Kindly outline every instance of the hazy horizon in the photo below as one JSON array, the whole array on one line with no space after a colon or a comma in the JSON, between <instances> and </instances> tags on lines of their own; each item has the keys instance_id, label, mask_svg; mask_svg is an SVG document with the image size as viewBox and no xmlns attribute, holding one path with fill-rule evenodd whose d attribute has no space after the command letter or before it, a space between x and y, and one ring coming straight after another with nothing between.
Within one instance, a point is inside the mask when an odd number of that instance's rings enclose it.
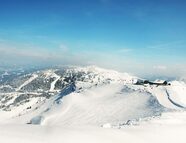
<instances>
[{"instance_id":1,"label":"hazy horizon","mask_svg":"<svg viewBox=\"0 0 186 143\"><path fill-rule=\"evenodd\" d=\"M181 77L186 75L186 38L186 19L185 15L186 11L186 2L183 0L143 0L139 1L121 0L94 0L96 1L76 0L61 0L46 1L38 0L27 1L19 0L1 0L0 9L0 66L33 66L70 65L77 65L81 66L92 65L96 65L100 67L117 70L123 72L127 72L142 76L158 76Z\"/></svg>"}]
</instances>

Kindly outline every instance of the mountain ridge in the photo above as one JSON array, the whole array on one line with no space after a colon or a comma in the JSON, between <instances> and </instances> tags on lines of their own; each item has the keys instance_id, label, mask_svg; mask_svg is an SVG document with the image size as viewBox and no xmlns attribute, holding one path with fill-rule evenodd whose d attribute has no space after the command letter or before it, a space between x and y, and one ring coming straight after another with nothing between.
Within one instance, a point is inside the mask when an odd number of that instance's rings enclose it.
<instances>
[{"instance_id":1,"label":"mountain ridge","mask_svg":"<svg viewBox=\"0 0 186 143\"><path fill-rule=\"evenodd\" d=\"M164 112L176 110L182 110L186 107L185 97L178 92L182 90L181 94L186 90L185 85L175 81L171 86L159 86L159 87L152 85L135 85L133 81L140 78L124 73L120 73L116 71L103 69L95 66L90 66L88 67L72 67L48 69L35 71L27 74L20 75L0 85L0 102L1 104L0 109L5 117L7 123L16 123L14 122L25 124L25 123L47 125L53 124L60 125L70 125L90 124L98 126L101 126L107 123L117 126L118 125L127 123L130 120L137 121L143 118L159 116ZM77 124L77 120L82 121ZM181 97L183 101L180 101ZM53 120L54 117L55 123Z\"/></svg>"}]
</instances>

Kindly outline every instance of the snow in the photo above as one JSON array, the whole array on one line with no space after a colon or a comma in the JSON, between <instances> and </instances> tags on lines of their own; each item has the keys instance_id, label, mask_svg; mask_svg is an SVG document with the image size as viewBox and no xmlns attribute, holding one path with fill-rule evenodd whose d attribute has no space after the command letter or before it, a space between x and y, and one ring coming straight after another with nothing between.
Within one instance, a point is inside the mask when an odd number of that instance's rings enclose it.
<instances>
[{"instance_id":1,"label":"snow","mask_svg":"<svg viewBox=\"0 0 186 143\"><path fill-rule=\"evenodd\" d=\"M174 81L170 84L172 84L171 88L169 88L167 89L170 95L170 98L177 103L186 108L186 84L181 82L175 81ZM177 96L174 96L175 95Z\"/></svg>"},{"instance_id":2,"label":"snow","mask_svg":"<svg viewBox=\"0 0 186 143\"><path fill-rule=\"evenodd\" d=\"M25 86L37 78L39 76L36 74L32 74L32 77L30 78L21 85L19 85L21 86L17 88L16 91L22 90L20 89Z\"/></svg>"},{"instance_id":3,"label":"snow","mask_svg":"<svg viewBox=\"0 0 186 143\"><path fill-rule=\"evenodd\" d=\"M50 90L48 91L53 92L54 91L56 82L60 79L60 75L59 77L58 75L54 73L54 74L51 76L55 78L55 79L51 84Z\"/></svg>"},{"instance_id":4,"label":"snow","mask_svg":"<svg viewBox=\"0 0 186 143\"><path fill-rule=\"evenodd\" d=\"M112 128L112 125L109 123L107 123L101 126L104 128Z\"/></svg>"},{"instance_id":5,"label":"snow","mask_svg":"<svg viewBox=\"0 0 186 143\"><path fill-rule=\"evenodd\" d=\"M11 111L4 111L0 110L0 142L7 143L14 143L18 142L23 143L53 143L51 142L60 143L62 142L67 143L119 143L127 142L134 143L155 143L160 142L177 143L175 142L185 143L186 139L185 135L186 123L186 114L185 110L186 104L186 85L184 82L172 81L170 86L140 85L134 85L133 83L137 78L126 73L120 73L115 71L98 68L94 66L84 68L78 67L76 68L68 69L70 73L82 71L85 75L84 76L85 80L69 84L67 87L63 88L59 94L55 94L55 88L56 82L62 77L55 73L55 70L47 70L43 72L46 78L54 78L50 84L50 90L47 92L52 92L53 96L48 99L44 97L40 97L36 94L35 98L29 98L29 102L13 107ZM32 77L21 85L15 92L5 94L8 96L13 96L13 98L7 102L7 105L13 103L14 99L21 94L19 90L23 87L27 85L40 75L35 73ZM108 80L110 82L100 82Z\"/></svg>"},{"instance_id":6,"label":"snow","mask_svg":"<svg viewBox=\"0 0 186 143\"><path fill-rule=\"evenodd\" d=\"M147 92L151 94L156 97L159 103L163 106L169 109L177 110L181 110L186 107L186 84L183 83L178 81L173 81L172 83L171 81L171 86L165 86L147 85L143 86L141 85L137 85L133 86L129 85L132 88L136 90L139 90L143 92Z\"/></svg>"},{"instance_id":7,"label":"snow","mask_svg":"<svg viewBox=\"0 0 186 143\"><path fill-rule=\"evenodd\" d=\"M2 85L4 86L0 86L0 90L2 88L11 88L11 89L13 88L9 85Z\"/></svg>"},{"instance_id":8,"label":"snow","mask_svg":"<svg viewBox=\"0 0 186 143\"><path fill-rule=\"evenodd\" d=\"M23 125L0 125L0 138L1 142L6 143L13 143L17 142L22 143L52 143L52 142L59 143L63 142L66 143L106 143L111 143L115 142L120 143L127 142L134 143L138 142L139 143L150 143L148 142L155 143L159 142L161 143L165 142L172 143L185 143L186 138L185 134L186 122L186 112L181 112L179 113L170 113L164 114L161 118L142 123L138 126L126 126L120 129L106 128L99 127L83 126L79 127L75 126L71 127L55 126L45 126Z\"/></svg>"},{"instance_id":9,"label":"snow","mask_svg":"<svg viewBox=\"0 0 186 143\"><path fill-rule=\"evenodd\" d=\"M80 93L73 93L65 97L61 100L63 101L62 105L58 105L49 112L43 114L44 118L42 125L65 125L63 126L89 125L100 126L106 123L119 124L125 122L129 119L137 119L149 116L155 114L154 108L158 109L157 113L161 113L163 109L160 105L153 104L152 106L150 101L153 100L153 95L136 92L130 92L126 91L127 89L120 84L108 84L110 85L105 85L97 87L84 91Z\"/></svg>"},{"instance_id":10,"label":"snow","mask_svg":"<svg viewBox=\"0 0 186 143\"><path fill-rule=\"evenodd\" d=\"M152 90L151 89L151 93L155 96L156 96L156 97L161 105L162 105L167 108L172 109L178 109L180 108L171 103L169 99L168 98L166 91L167 90L163 87L158 87L156 88Z\"/></svg>"}]
</instances>

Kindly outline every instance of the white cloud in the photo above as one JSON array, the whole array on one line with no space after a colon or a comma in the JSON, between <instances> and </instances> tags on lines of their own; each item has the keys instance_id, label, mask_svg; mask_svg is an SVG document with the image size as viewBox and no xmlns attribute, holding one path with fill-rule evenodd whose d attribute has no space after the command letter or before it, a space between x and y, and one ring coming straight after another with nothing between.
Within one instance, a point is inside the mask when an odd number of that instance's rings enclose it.
<instances>
[{"instance_id":1,"label":"white cloud","mask_svg":"<svg viewBox=\"0 0 186 143\"><path fill-rule=\"evenodd\" d=\"M151 49L154 50L152 49L157 50L168 50L173 48L177 48L180 47L185 46L185 42L183 41L171 41L173 42L166 43L162 43L153 45L147 46L148 49Z\"/></svg>"},{"instance_id":2,"label":"white cloud","mask_svg":"<svg viewBox=\"0 0 186 143\"><path fill-rule=\"evenodd\" d=\"M59 47L61 51L65 53L69 51L69 49L66 45L62 44L60 44Z\"/></svg>"},{"instance_id":3,"label":"white cloud","mask_svg":"<svg viewBox=\"0 0 186 143\"><path fill-rule=\"evenodd\" d=\"M51 55L45 50L38 47L34 47L28 46L26 48L20 47L19 48L16 46L4 44L0 44L0 56L2 57L6 57L10 59L13 58L24 58L28 57L35 58L47 58L47 57Z\"/></svg>"},{"instance_id":4,"label":"white cloud","mask_svg":"<svg viewBox=\"0 0 186 143\"><path fill-rule=\"evenodd\" d=\"M186 70L186 65L182 63L175 65L175 63L149 63L152 61L144 61L134 57L135 56L128 56L128 52L133 50L129 48L121 48L120 50L113 52L99 51L87 51L89 50L84 51L81 49L75 52L70 50L69 47L64 44L58 44L58 48L50 49L50 50L45 48L39 47L33 45L25 44L20 45L0 42L0 63L7 63L16 64L23 63L28 64L26 63L46 64L55 65L59 64L66 65L92 65L92 64L100 66L106 68L118 70L124 72L129 72L140 75L144 74L149 75L147 74L164 75L170 76L179 75L185 75L186 73L185 68ZM126 55L118 53L127 53Z\"/></svg>"},{"instance_id":5,"label":"white cloud","mask_svg":"<svg viewBox=\"0 0 186 143\"><path fill-rule=\"evenodd\" d=\"M118 49L118 53L127 53L133 51L133 49L129 48L123 48L119 50Z\"/></svg>"},{"instance_id":6,"label":"white cloud","mask_svg":"<svg viewBox=\"0 0 186 143\"><path fill-rule=\"evenodd\" d=\"M157 65L152 67L154 68L152 69L159 70L167 70L167 66L161 65Z\"/></svg>"}]
</instances>

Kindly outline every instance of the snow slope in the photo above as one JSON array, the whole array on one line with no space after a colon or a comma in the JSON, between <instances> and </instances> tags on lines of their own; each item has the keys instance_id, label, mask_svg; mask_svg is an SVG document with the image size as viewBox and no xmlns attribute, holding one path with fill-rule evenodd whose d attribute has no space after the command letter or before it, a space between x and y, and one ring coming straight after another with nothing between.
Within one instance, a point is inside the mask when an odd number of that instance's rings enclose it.
<instances>
[{"instance_id":1,"label":"snow slope","mask_svg":"<svg viewBox=\"0 0 186 143\"><path fill-rule=\"evenodd\" d=\"M153 142L168 142L173 143L177 142L184 143L185 139L184 133L186 121L186 85L184 82L172 81L170 86L142 85L136 85L132 83L137 77L124 73L120 73L115 71L102 69L94 66L88 67L70 67L63 69L50 69L31 73L31 77L24 76L13 80L13 83L1 85L1 87L10 87L14 90L15 81L21 86L15 87L16 90L0 93L0 140L6 143L19 142L27 143L32 142L40 143L60 142L70 143L77 142L95 142L99 143L108 142L118 142L142 143Z\"/></svg>"},{"instance_id":2,"label":"snow slope","mask_svg":"<svg viewBox=\"0 0 186 143\"><path fill-rule=\"evenodd\" d=\"M158 143L156 142L162 143L166 142L171 143L185 143L186 138L185 134L186 122L186 116L185 112L173 113L169 113L165 114L160 118L156 119L156 118L150 121L146 121L137 126L126 126L120 129L109 129L93 127L88 126L72 127L50 126L44 126L22 125L0 125L0 140L4 143L13 143L17 142L22 143L54 143L52 142L59 143L63 142L66 143L106 143L111 143L115 142L120 143L126 142L133 143L139 142L137 143Z\"/></svg>"},{"instance_id":3,"label":"snow slope","mask_svg":"<svg viewBox=\"0 0 186 143\"><path fill-rule=\"evenodd\" d=\"M104 85L99 87L95 87L89 90L84 91L80 93L73 93L63 98L63 102L61 106L57 106L51 111L46 113L43 121L41 124L44 125L58 125L69 126L90 125L99 126L103 125L107 123L114 124L121 124L125 122L130 119L137 119L156 115L160 115L164 109L156 100L153 96L149 94L141 93L137 91L136 92L128 91L128 88L122 85L118 84L110 84L108 85Z\"/></svg>"}]
</instances>

